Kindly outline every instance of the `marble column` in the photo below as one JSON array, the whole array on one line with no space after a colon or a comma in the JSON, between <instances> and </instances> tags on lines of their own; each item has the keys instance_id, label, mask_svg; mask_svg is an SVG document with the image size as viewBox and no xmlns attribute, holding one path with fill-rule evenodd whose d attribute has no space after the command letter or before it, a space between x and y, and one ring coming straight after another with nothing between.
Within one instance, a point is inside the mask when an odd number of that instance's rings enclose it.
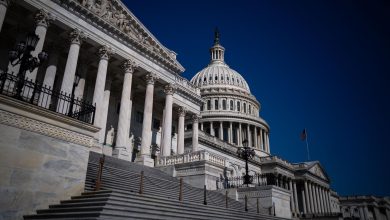
<instances>
[{"instance_id":1,"label":"marble column","mask_svg":"<svg viewBox=\"0 0 390 220\"><path fill-rule=\"evenodd\" d=\"M192 148L193 148L192 150L193 152L198 151L198 126L199 116L195 114L193 115L192 116L193 123L192 134Z\"/></svg>"},{"instance_id":2,"label":"marble column","mask_svg":"<svg viewBox=\"0 0 390 220\"><path fill-rule=\"evenodd\" d=\"M74 30L70 32L69 37L71 42L69 50L66 64L63 76L61 87L61 92L70 95L72 91L74 83L75 76L78 59L80 47L83 39L85 39L85 37L84 33L77 29L74 29ZM67 113L67 106L66 108L67 103L59 102L58 104L57 111L63 113ZM100 99L102 100L103 98L104 86L104 81L103 83L100 95ZM96 112L95 114L95 123L96 121Z\"/></svg>"},{"instance_id":3,"label":"marble column","mask_svg":"<svg viewBox=\"0 0 390 220\"><path fill-rule=\"evenodd\" d=\"M101 129L99 132L99 143L104 144L105 144L106 132L107 124L107 120L109 104L110 94L111 84L111 80L107 80L105 83L105 86L103 94L103 99L101 107L101 116L100 114L101 120L100 125Z\"/></svg>"},{"instance_id":4,"label":"marble column","mask_svg":"<svg viewBox=\"0 0 390 220\"><path fill-rule=\"evenodd\" d=\"M382 220L380 212L378 207L375 206L373 207L374 211L375 218L373 219L378 220Z\"/></svg>"},{"instance_id":5,"label":"marble column","mask_svg":"<svg viewBox=\"0 0 390 220\"><path fill-rule=\"evenodd\" d=\"M293 181L293 186L294 200L294 204L295 204L294 208L296 213L298 214L299 212L298 199L297 194L297 190L296 183L297 182Z\"/></svg>"},{"instance_id":6,"label":"marble column","mask_svg":"<svg viewBox=\"0 0 390 220\"><path fill-rule=\"evenodd\" d=\"M363 211L364 209L364 214L366 219L369 219L369 212L368 208L366 204L364 204Z\"/></svg>"},{"instance_id":7,"label":"marble column","mask_svg":"<svg viewBox=\"0 0 390 220\"><path fill-rule=\"evenodd\" d=\"M112 53L112 52L109 47L104 46L99 49L98 54L100 58L95 84L94 92L93 97L93 102L92 102L95 106L96 107L95 114L94 125L101 128L100 132L99 130L100 135L98 136L105 136L104 131L105 130L104 117L105 117L103 103L104 91L106 82L108 63L108 61ZM99 143L104 143L99 140Z\"/></svg>"},{"instance_id":8,"label":"marble column","mask_svg":"<svg viewBox=\"0 0 390 220\"><path fill-rule=\"evenodd\" d=\"M321 208L321 212L324 213L326 212L325 207L325 205L324 200L325 202L324 197L324 192L322 187L320 187L319 190L320 190L320 194Z\"/></svg>"},{"instance_id":9,"label":"marble column","mask_svg":"<svg viewBox=\"0 0 390 220\"><path fill-rule=\"evenodd\" d=\"M258 138L257 140L258 137L257 132L257 128L258 127L254 126L254 139L253 137L254 141L254 148L258 149Z\"/></svg>"},{"instance_id":10,"label":"marble column","mask_svg":"<svg viewBox=\"0 0 390 220\"><path fill-rule=\"evenodd\" d=\"M130 133L130 127L131 119L130 121L131 109L131 96L132 80L132 76L134 72L136 67L136 63L132 60L126 60L121 66L124 71L124 76L123 81L121 98L119 114L117 130L116 138L115 153L115 157L126 160L131 161L132 157L132 146L127 145Z\"/></svg>"},{"instance_id":11,"label":"marble column","mask_svg":"<svg viewBox=\"0 0 390 220\"><path fill-rule=\"evenodd\" d=\"M229 125L228 138L229 143L232 144L233 142L233 126L232 122L229 122Z\"/></svg>"},{"instance_id":12,"label":"marble column","mask_svg":"<svg viewBox=\"0 0 390 220\"><path fill-rule=\"evenodd\" d=\"M150 167L154 167L154 162L152 158L151 157L150 146L151 148L152 134L151 128L152 122L153 105L154 87L154 83L157 78L154 74L148 73L146 76L146 84L147 82L146 90L144 106L144 110L142 130L141 153L140 157L136 158L136 162Z\"/></svg>"},{"instance_id":13,"label":"marble column","mask_svg":"<svg viewBox=\"0 0 390 220\"><path fill-rule=\"evenodd\" d=\"M308 202L309 204L308 208L309 206L309 212L311 213L315 213L315 206L314 197L313 186L311 182L308 182L309 197Z\"/></svg>"},{"instance_id":14,"label":"marble column","mask_svg":"<svg viewBox=\"0 0 390 220\"><path fill-rule=\"evenodd\" d=\"M260 138L260 149L264 151L265 151L263 137L263 129L260 128L260 136L259 134Z\"/></svg>"},{"instance_id":15,"label":"marble column","mask_svg":"<svg viewBox=\"0 0 390 220\"><path fill-rule=\"evenodd\" d=\"M45 40L47 29L51 20L51 19L47 13L43 10L39 10L35 15L34 18L36 25L35 34L39 37L39 41L38 41L34 51L31 52L32 56L37 57L40 52L42 51ZM38 71L38 67L31 72L29 70L26 75L26 78L35 82L37 73Z\"/></svg>"},{"instance_id":16,"label":"marble column","mask_svg":"<svg viewBox=\"0 0 390 220\"><path fill-rule=\"evenodd\" d=\"M212 121L208 122L210 123L210 134L211 136L215 136L215 130L214 132L213 122Z\"/></svg>"},{"instance_id":17,"label":"marble column","mask_svg":"<svg viewBox=\"0 0 390 220\"><path fill-rule=\"evenodd\" d=\"M219 139L223 140L223 123L221 120L219 127Z\"/></svg>"},{"instance_id":18,"label":"marble column","mask_svg":"<svg viewBox=\"0 0 390 220\"><path fill-rule=\"evenodd\" d=\"M365 220L366 219L364 215L364 212L363 207L359 207L359 218L360 216L359 220Z\"/></svg>"},{"instance_id":19,"label":"marble column","mask_svg":"<svg viewBox=\"0 0 390 220\"><path fill-rule=\"evenodd\" d=\"M53 51L52 49L52 52L50 56L49 55L48 65L46 69L46 70L43 82L43 86L48 89L53 89L57 70L57 66L58 62L59 54ZM46 108L50 108L51 102L51 95L47 93L43 92L40 94L39 101L39 106Z\"/></svg>"},{"instance_id":20,"label":"marble column","mask_svg":"<svg viewBox=\"0 0 390 220\"><path fill-rule=\"evenodd\" d=\"M239 142L238 140L238 146L241 147L242 147L242 140L243 142L242 137L242 126L240 122L239 124L238 131L238 135L239 139L238 137Z\"/></svg>"},{"instance_id":21,"label":"marble column","mask_svg":"<svg viewBox=\"0 0 390 220\"><path fill-rule=\"evenodd\" d=\"M311 190L312 196L311 194L312 201L311 199L312 203L312 209L313 213L318 213L317 199L316 194L315 187L313 183L311 185Z\"/></svg>"},{"instance_id":22,"label":"marble column","mask_svg":"<svg viewBox=\"0 0 390 220\"><path fill-rule=\"evenodd\" d=\"M62 80L61 91L67 93L67 94L71 94L72 89L74 81L76 70L78 59L80 47L83 39L85 39L84 33L77 29L74 29L69 35L71 42L70 48L69 49L68 56L64 72L64 75Z\"/></svg>"},{"instance_id":23,"label":"marble column","mask_svg":"<svg viewBox=\"0 0 390 220\"><path fill-rule=\"evenodd\" d=\"M304 183L305 197L306 195L305 201L306 199L306 205L303 207L307 207L304 209L306 209L305 213L311 213L311 209L310 198L309 192L310 188L308 187L308 183L306 180Z\"/></svg>"},{"instance_id":24,"label":"marble column","mask_svg":"<svg viewBox=\"0 0 390 220\"><path fill-rule=\"evenodd\" d=\"M332 213L332 209L331 198L330 190L327 190L327 200L329 208L329 213Z\"/></svg>"},{"instance_id":25,"label":"marble column","mask_svg":"<svg viewBox=\"0 0 390 220\"><path fill-rule=\"evenodd\" d=\"M169 156L171 155L172 127L172 115L173 95L176 89L170 84L169 84L165 86L164 91L166 95L165 106L165 110L163 128L164 133L163 134L163 141L161 147L163 157L164 156Z\"/></svg>"},{"instance_id":26,"label":"marble column","mask_svg":"<svg viewBox=\"0 0 390 220\"><path fill-rule=\"evenodd\" d=\"M306 214L308 213L307 206L307 201L306 201L308 197L307 196L307 186L306 181L304 186L306 187L301 187L302 203L303 209L303 213Z\"/></svg>"},{"instance_id":27,"label":"marble column","mask_svg":"<svg viewBox=\"0 0 390 220\"><path fill-rule=\"evenodd\" d=\"M267 152L270 153L270 146L269 135L269 131L266 135L266 140Z\"/></svg>"},{"instance_id":28,"label":"marble column","mask_svg":"<svg viewBox=\"0 0 390 220\"><path fill-rule=\"evenodd\" d=\"M1 33L3 23L5 19L5 17L7 10L8 7L11 2L11 0L0 0L0 31Z\"/></svg>"},{"instance_id":29,"label":"marble column","mask_svg":"<svg viewBox=\"0 0 390 220\"><path fill-rule=\"evenodd\" d=\"M178 145L177 154L183 154L184 152L184 133L185 121L186 109L183 107L179 107L178 112L178 118L179 116L178 125ZM201 124L202 126L202 123Z\"/></svg>"},{"instance_id":30,"label":"marble column","mask_svg":"<svg viewBox=\"0 0 390 220\"><path fill-rule=\"evenodd\" d=\"M296 213L295 209L295 205L294 194L292 180L290 179L288 183L289 183L289 188L291 196L290 197L291 208L291 212L294 214Z\"/></svg>"},{"instance_id":31,"label":"marble column","mask_svg":"<svg viewBox=\"0 0 390 220\"><path fill-rule=\"evenodd\" d=\"M251 135L252 137L251 133L250 126L251 125L247 124L247 134L248 146L252 148L254 147L252 143L252 138Z\"/></svg>"}]
</instances>

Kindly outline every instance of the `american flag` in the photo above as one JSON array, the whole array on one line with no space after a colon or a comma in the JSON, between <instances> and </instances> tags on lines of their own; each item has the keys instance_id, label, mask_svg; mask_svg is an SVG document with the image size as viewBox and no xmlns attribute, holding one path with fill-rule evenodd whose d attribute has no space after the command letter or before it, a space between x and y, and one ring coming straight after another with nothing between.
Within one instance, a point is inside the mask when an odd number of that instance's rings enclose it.
<instances>
[{"instance_id":1,"label":"american flag","mask_svg":"<svg viewBox=\"0 0 390 220\"><path fill-rule=\"evenodd\" d=\"M302 133L300 135L301 140L303 141L307 139L307 134L306 129L307 128L303 129Z\"/></svg>"}]
</instances>

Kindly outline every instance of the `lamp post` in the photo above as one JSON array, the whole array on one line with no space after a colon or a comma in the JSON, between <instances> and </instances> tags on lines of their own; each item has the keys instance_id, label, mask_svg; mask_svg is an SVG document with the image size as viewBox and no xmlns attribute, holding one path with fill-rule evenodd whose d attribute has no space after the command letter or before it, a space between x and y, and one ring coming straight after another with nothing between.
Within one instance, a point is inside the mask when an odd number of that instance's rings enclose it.
<instances>
[{"instance_id":1,"label":"lamp post","mask_svg":"<svg viewBox=\"0 0 390 220\"><path fill-rule=\"evenodd\" d=\"M78 85L80 80L80 75L76 74L75 77L72 90L70 104L69 110L68 112L68 116L72 117L73 113L74 97L75 99L74 95L75 89Z\"/></svg>"},{"instance_id":2,"label":"lamp post","mask_svg":"<svg viewBox=\"0 0 390 220\"><path fill-rule=\"evenodd\" d=\"M242 143L244 147L242 147L238 148L237 152L238 156L243 158L245 161L246 174L244 176L244 184L247 184L247 186L252 183L252 179L250 175L249 177L248 170L248 160L254 156L255 155L255 151L249 147L248 146L248 141L246 140L245 139Z\"/></svg>"},{"instance_id":3,"label":"lamp post","mask_svg":"<svg viewBox=\"0 0 390 220\"><path fill-rule=\"evenodd\" d=\"M34 33L29 33L26 38L26 41L19 42L14 49L9 51L9 60L12 66L20 65L19 71L17 75L18 80L17 82L15 98L22 99L21 94L24 84L26 71L28 70L31 72L36 68L42 64L48 58L48 54L43 51L38 54L38 58L31 55L31 52L34 51L37 44L40 38Z\"/></svg>"}]
</instances>

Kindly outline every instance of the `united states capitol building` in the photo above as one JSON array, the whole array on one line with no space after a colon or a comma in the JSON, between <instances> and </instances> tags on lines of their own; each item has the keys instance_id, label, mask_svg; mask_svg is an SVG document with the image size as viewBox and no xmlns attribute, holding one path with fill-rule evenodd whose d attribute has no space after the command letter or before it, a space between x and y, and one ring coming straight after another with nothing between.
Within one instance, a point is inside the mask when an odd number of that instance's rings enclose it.
<instances>
[{"instance_id":1,"label":"united states capitol building","mask_svg":"<svg viewBox=\"0 0 390 220\"><path fill-rule=\"evenodd\" d=\"M390 197L359 196L341 197L331 188L329 176L318 161L291 163L271 153L270 126L261 116L262 106L258 98L251 94L251 85L225 62L225 51L218 31L210 38L209 63L189 80L180 75L186 70L176 59L177 54L160 43L120 0L0 0L0 205L0 219L244 219L333 219L390 220ZM243 149L251 152L248 164L250 183L245 182L246 160L239 154Z\"/></svg>"}]
</instances>

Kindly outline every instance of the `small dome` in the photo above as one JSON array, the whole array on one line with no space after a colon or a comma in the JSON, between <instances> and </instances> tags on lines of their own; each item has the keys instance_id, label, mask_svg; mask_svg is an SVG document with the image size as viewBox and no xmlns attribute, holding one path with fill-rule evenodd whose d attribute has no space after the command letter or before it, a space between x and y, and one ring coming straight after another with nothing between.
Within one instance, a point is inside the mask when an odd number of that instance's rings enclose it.
<instances>
[{"instance_id":1,"label":"small dome","mask_svg":"<svg viewBox=\"0 0 390 220\"><path fill-rule=\"evenodd\" d=\"M244 78L237 72L224 63L218 63L212 63L208 66L199 72L191 79L191 83L192 83L200 88L211 87L226 87L239 89L244 90L250 94L250 90L248 85Z\"/></svg>"}]
</instances>

